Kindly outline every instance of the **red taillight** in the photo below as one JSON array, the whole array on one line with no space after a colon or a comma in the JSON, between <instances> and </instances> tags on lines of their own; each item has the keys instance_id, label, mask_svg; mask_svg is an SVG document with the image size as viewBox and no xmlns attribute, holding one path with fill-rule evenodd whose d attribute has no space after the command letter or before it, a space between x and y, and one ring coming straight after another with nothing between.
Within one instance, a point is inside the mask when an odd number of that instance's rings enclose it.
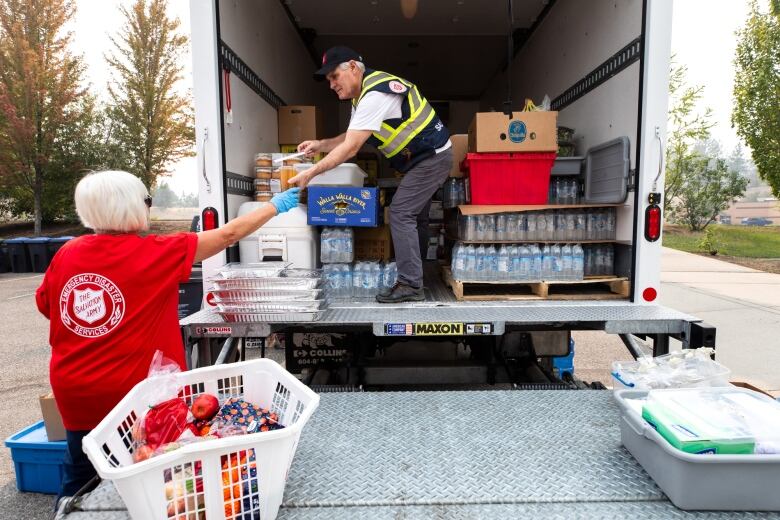
<instances>
[{"instance_id":1,"label":"red taillight","mask_svg":"<svg viewBox=\"0 0 780 520\"><path fill-rule=\"evenodd\" d=\"M657 297L657 291L653 288L646 288L642 293L644 300L650 302L654 301Z\"/></svg>"},{"instance_id":2,"label":"red taillight","mask_svg":"<svg viewBox=\"0 0 780 520\"><path fill-rule=\"evenodd\" d=\"M645 237L647 241L653 242L658 240L661 235L661 229L662 215L660 206L653 204L646 208L645 215Z\"/></svg>"},{"instance_id":3,"label":"red taillight","mask_svg":"<svg viewBox=\"0 0 780 520\"><path fill-rule=\"evenodd\" d=\"M202 224L201 229L204 231L215 229L218 227L218 214L216 209L212 207L206 207L202 212L201 220Z\"/></svg>"},{"instance_id":4,"label":"red taillight","mask_svg":"<svg viewBox=\"0 0 780 520\"><path fill-rule=\"evenodd\" d=\"M212 306L216 306L216 301L213 293L208 292L205 299L208 304Z\"/></svg>"}]
</instances>

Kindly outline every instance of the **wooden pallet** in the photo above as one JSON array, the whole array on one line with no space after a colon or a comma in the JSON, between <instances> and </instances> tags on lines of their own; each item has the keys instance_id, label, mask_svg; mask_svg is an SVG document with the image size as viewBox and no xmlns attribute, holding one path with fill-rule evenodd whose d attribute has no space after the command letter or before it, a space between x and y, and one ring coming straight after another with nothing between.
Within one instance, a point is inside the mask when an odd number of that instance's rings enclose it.
<instances>
[{"instance_id":1,"label":"wooden pallet","mask_svg":"<svg viewBox=\"0 0 780 520\"><path fill-rule=\"evenodd\" d=\"M581 281L508 282L462 282L454 279L449 267L442 266L442 275L444 280L452 289L457 301L548 300L603 300L628 298L630 294L630 283L627 278L619 277L590 277Z\"/></svg>"}]
</instances>

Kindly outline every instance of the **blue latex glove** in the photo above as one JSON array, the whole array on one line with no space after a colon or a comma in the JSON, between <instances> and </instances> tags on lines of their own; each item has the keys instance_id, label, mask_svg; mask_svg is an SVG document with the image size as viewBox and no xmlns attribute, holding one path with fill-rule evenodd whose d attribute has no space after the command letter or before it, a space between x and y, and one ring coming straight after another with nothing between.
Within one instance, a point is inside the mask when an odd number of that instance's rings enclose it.
<instances>
[{"instance_id":1,"label":"blue latex glove","mask_svg":"<svg viewBox=\"0 0 780 520\"><path fill-rule=\"evenodd\" d=\"M300 188L294 187L282 192L278 193L271 199L270 203L274 205L277 211L277 214L282 214L297 206L299 197Z\"/></svg>"}]
</instances>

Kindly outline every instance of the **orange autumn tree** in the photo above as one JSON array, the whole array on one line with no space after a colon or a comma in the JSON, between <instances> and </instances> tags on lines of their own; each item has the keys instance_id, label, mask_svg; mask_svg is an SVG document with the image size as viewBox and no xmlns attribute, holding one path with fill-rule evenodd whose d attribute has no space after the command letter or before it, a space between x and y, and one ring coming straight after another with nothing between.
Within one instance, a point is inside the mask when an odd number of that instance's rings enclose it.
<instances>
[{"instance_id":1,"label":"orange autumn tree","mask_svg":"<svg viewBox=\"0 0 780 520\"><path fill-rule=\"evenodd\" d=\"M84 69L81 58L70 53L71 34L65 28L76 12L73 0L0 0L0 191L5 202L16 203L16 208L28 208L34 216L34 233L40 235L44 211L46 185L57 183L62 172L62 148L71 146L67 136L72 136L74 127L83 122L84 111L91 111L93 104L80 86Z\"/></svg>"}]
</instances>

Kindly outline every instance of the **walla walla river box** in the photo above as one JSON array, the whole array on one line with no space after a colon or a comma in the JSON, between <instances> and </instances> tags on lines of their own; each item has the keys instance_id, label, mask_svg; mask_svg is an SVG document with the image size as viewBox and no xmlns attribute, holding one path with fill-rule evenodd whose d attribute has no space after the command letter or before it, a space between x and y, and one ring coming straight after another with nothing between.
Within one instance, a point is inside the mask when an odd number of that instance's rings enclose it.
<instances>
[{"instance_id":1,"label":"walla walla river box","mask_svg":"<svg viewBox=\"0 0 780 520\"><path fill-rule=\"evenodd\" d=\"M376 227L378 223L379 211L378 188L360 187L342 187L308 186L308 209L307 220L309 225L371 227Z\"/></svg>"}]
</instances>

